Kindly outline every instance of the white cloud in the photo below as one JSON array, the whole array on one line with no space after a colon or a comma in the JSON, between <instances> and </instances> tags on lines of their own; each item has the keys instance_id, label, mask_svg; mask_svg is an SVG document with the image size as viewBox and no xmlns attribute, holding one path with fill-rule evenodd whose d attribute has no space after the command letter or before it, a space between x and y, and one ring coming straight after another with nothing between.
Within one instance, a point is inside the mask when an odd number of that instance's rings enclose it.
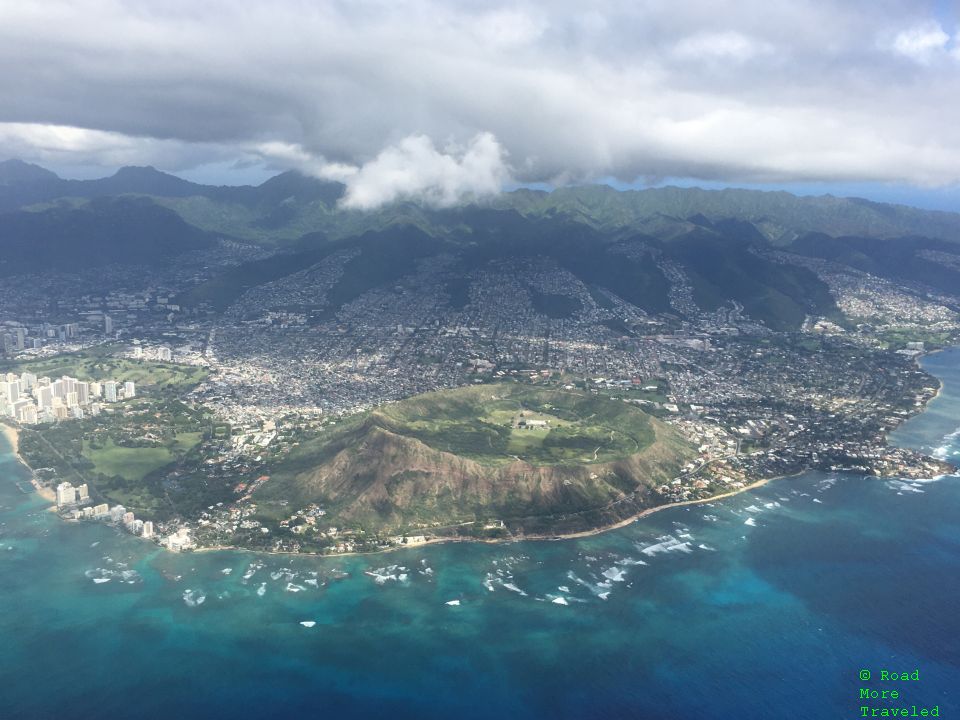
<instances>
[{"instance_id":1,"label":"white cloud","mask_svg":"<svg viewBox=\"0 0 960 720\"><path fill-rule=\"evenodd\" d=\"M346 208L368 210L399 200L413 200L437 207L451 206L467 199L478 198L499 192L510 177L503 148L491 133L483 132L473 137L466 146L451 145L442 151L438 150L431 139L423 135L411 135L380 151L375 157L360 165L330 162L321 156L313 155L299 145L275 142L261 143L253 149L265 159L291 167L323 179L345 183L347 190L340 204Z\"/></svg>"},{"instance_id":2,"label":"white cloud","mask_svg":"<svg viewBox=\"0 0 960 720\"><path fill-rule=\"evenodd\" d=\"M503 150L491 133L480 133L464 148L451 147L444 152L438 151L430 139L422 135L410 136L381 152L372 160L358 167L351 167L340 164L329 166L321 170L321 174L331 179L338 179L346 183L347 190L342 202L343 206L356 209L370 209L401 199L416 199L435 206L451 206L467 198L474 198L499 192L509 177Z\"/></svg>"},{"instance_id":3,"label":"white cloud","mask_svg":"<svg viewBox=\"0 0 960 720\"><path fill-rule=\"evenodd\" d=\"M850 0L675 0L671 3L595 0L587 11L575 0L395 0L276 0L268 4L205 0L51 0L41 3L0 2L0 121L22 128L0 133L0 154L41 162L149 163L168 170L253 156L348 183L349 200L356 208L405 196L440 204L483 193L512 174L519 181L677 176L719 181L853 180L945 184L960 182L960 104L943 100L960 96L956 44L933 19L923 22L915 0L881 0L867 13Z\"/></svg>"},{"instance_id":4,"label":"white cloud","mask_svg":"<svg viewBox=\"0 0 960 720\"><path fill-rule=\"evenodd\" d=\"M927 64L944 51L951 38L936 21L928 21L902 31L897 34L893 40L892 47L896 53L922 64Z\"/></svg>"},{"instance_id":5,"label":"white cloud","mask_svg":"<svg viewBox=\"0 0 960 720\"><path fill-rule=\"evenodd\" d=\"M234 146L214 143L197 143L178 140L131 136L123 133L44 123L0 122L0 156L25 158L38 163L116 167L128 165L161 165L173 170L186 169L213 162L240 159L241 155Z\"/></svg>"},{"instance_id":6,"label":"white cloud","mask_svg":"<svg viewBox=\"0 0 960 720\"><path fill-rule=\"evenodd\" d=\"M773 52L774 48L770 43L754 39L737 32L707 32L683 38L675 47L674 52L678 57L696 60L728 60L743 62L760 55L767 55Z\"/></svg>"}]
</instances>

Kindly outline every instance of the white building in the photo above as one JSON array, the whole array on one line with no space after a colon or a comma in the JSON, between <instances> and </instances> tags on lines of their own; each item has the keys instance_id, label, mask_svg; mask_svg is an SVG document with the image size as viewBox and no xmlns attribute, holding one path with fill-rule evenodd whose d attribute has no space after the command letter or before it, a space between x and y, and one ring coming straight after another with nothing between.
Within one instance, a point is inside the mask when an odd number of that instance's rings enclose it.
<instances>
[{"instance_id":1,"label":"white building","mask_svg":"<svg viewBox=\"0 0 960 720\"><path fill-rule=\"evenodd\" d=\"M76 499L77 495L76 490L70 482L63 482L58 485L56 489L56 500L58 508L76 504Z\"/></svg>"}]
</instances>

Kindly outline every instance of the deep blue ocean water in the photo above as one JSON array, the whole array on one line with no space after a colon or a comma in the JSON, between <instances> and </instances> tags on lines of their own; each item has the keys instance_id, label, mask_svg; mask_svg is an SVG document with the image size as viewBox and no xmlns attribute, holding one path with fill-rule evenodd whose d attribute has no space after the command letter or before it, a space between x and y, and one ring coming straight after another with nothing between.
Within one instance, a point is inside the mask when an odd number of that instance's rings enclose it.
<instances>
[{"instance_id":1,"label":"deep blue ocean water","mask_svg":"<svg viewBox=\"0 0 960 720\"><path fill-rule=\"evenodd\" d=\"M620 530L581 540L500 545L444 545L373 556L327 559L228 552L175 555L101 525L61 523L35 495L23 495L14 483L26 474L10 455L0 455L0 718L257 718L299 716L322 718L773 718L859 718L859 669L920 670L920 681L901 688L910 704L940 707L941 717L960 719L960 478L914 483L809 473L711 504L666 510ZM945 381L945 393L895 434L895 442L957 458L960 453L960 349L929 356L923 365Z\"/></svg>"}]
</instances>

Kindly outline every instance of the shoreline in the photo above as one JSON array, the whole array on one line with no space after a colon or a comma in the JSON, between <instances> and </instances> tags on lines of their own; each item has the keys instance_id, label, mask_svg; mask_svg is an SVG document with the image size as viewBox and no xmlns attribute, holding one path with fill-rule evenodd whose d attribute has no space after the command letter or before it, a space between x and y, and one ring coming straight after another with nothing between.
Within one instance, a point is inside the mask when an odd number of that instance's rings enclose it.
<instances>
[{"instance_id":1,"label":"shoreline","mask_svg":"<svg viewBox=\"0 0 960 720\"><path fill-rule=\"evenodd\" d=\"M491 545L524 542L555 542L590 537L621 529L655 513L665 510L681 507L706 504L719 500L726 499L763 486L773 481L796 477L803 473L797 473L790 475L776 476L755 481L743 487L706 498L669 503L651 507L613 524L594 529L567 534L541 534L521 535L505 538L438 537L416 544L394 546L375 550L334 553L277 551L252 549L239 546L213 546L196 548L187 552L202 553L224 551L236 551L266 555L299 556L321 558L332 558L376 555L434 545L457 543L479 543Z\"/></svg>"},{"instance_id":2,"label":"shoreline","mask_svg":"<svg viewBox=\"0 0 960 720\"><path fill-rule=\"evenodd\" d=\"M19 431L15 428L5 423L0 423L0 432L10 445L12 454L14 455L22 462L19 455Z\"/></svg>"},{"instance_id":3,"label":"shoreline","mask_svg":"<svg viewBox=\"0 0 960 720\"><path fill-rule=\"evenodd\" d=\"M705 498L668 503L647 508L617 522L596 528L565 534L522 534L504 538L436 537L415 544L399 545L373 550L354 551L338 553L277 551L229 545L205 546L177 552L203 553L225 551L239 551L264 555L283 555L328 558L383 554L397 551L449 543L481 543L490 545L523 542L563 541L591 537L624 528L648 516L667 509L706 504L726 499L763 486L773 481L796 477L810 470L752 481L743 487L727 491ZM5 423L0 423L0 431L10 444L13 454L24 467L31 472L31 482L39 496L51 503L56 504L56 494L39 483L33 475L32 469L19 454L19 430ZM951 348L960 348L960 344L927 351L913 357L914 366L926 373L920 362L923 358ZM926 412L931 402L939 398L945 387L944 380L933 375L938 380L937 391L923 406L919 412L912 415L907 420ZM170 549L154 540L155 546L170 553ZM884 436L889 447L888 432Z\"/></svg>"},{"instance_id":4,"label":"shoreline","mask_svg":"<svg viewBox=\"0 0 960 720\"><path fill-rule=\"evenodd\" d=\"M38 496L52 504L56 505L56 495L54 491L42 485L35 477L32 469L26 462L19 452L19 436L20 432L17 428L5 423L0 423L0 432L11 446L11 453L16 459L30 474L30 483L34 488Z\"/></svg>"}]
</instances>

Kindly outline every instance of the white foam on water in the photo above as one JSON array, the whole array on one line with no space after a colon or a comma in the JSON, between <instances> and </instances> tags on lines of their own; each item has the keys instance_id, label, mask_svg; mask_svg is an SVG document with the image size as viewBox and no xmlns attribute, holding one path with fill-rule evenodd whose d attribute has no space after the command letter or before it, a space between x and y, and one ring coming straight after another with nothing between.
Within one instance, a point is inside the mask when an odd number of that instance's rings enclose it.
<instances>
[{"instance_id":1,"label":"white foam on water","mask_svg":"<svg viewBox=\"0 0 960 720\"><path fill-rule=\"evenodd\" d=\"M265 595L266 591L266 585L267 585L264 581L256 591L257 595L261 597Z\"/></svg>"},{"instance_id":2,"label":"white foam on water","mask_svg":"<svg viewBox=\"0 0 960 720\"><path fill-rule=\"evenodd\" d=\"M458 599L453 599L455 600L450 600L445 603L446 605L451 606L459 606L460 604L460 600Z\"/></svg>"},{"instance_id":3,"label":"white foam on water","mask_svg":"<svg viewBox=\"0 0 960 720\"><path fill-rule=\"evenodd\" d=\"M689 542L683 542L669 535L657 537L660 542L644 547L638 547L641 553L650 557L660 553L678 552L691 553L692 549Z\"/></svg>"},{"instance_id":4,"label":"white foam on water","mask_svg":"<svg viewBox=\"0 0 960 720\"><path fill-rule=\"evenodd\" d=\"M562 597L557 597L553 599L550 601L554 604L563 605L565 606L569 604L566 598Z\"/></svg>"},{"instance_id":5,"label":"white foam on water","mask_svg":"<svg viewBox=\"0 0 960 720\"><path fill-rule=\"evenodd\" d=\"M929 483L933 483L938 482L942 480L947 477L958 477L958 474L946 475L942 474L942 475L935 476L930 478L912 478L908 481L910 484L915 486Z\"/></svg>"},{"instance_id":6,"label":"white foam on water","mask_svg":"<svg viewBox=\"0 0 960 720\"><path fill-rule=\"evenodd\" d=\"M93 582L96 584L101 584L106 583L111 581L111 578L97 577L99 578L93 578Z\"/></svg>"},{"instance_id":7,"label":"white foam on water","mask_svg":"<svg viewBox=\"0 0 960 720\"><path fill-rule=\"evenodd\" d=\"M202 590L197 590L187 589L183 594L182 598L187 606L194 607L201 605L205 602L206 596Z\"/></svg>"},{"instance_id":8,"label":"white foam on water","mask_svg":"<svg viewBox=\"0 0 960 720\"><path fill-rule=\"evenodd\" d=\"M893 480L886 483L887 487L898 491L897 494L901 495L905 493L917 493L922 494L925 492L920 485L910 482L898 480Z\"/></svg>"},{"instance_id":9,"label":"white foam on water","mask_svg":"<svg viewBox=\"0 0 960 720\"><path fill-rule=\"evenodd\" d=\"M613 582L624 582L627 573L623 570L612 567L605 570L601 573L602 576Z\"/></svg>"},{"instance_id":10,"label":"white foam on water","mask_svg":"<svg viewBox=\"0 0 960 720\"><path fill-rule=\"evenodd\" d=\"M702 544L702 543L697 546L701 549L709 551L716 551L716 548L711 547L705 544Z\"/></svg>"},{"instance_id":11,"label":"white foam on water","mask_svg":"<svg viewBox=\"0 0 960 720\"><path fill-rule=\"evenodd\" d=\"M511 582L501 584L506 589L519 594L520 595L526 597L527 593Z\"/></svg>"},{"instance_id":12,"label":"white foam on water","mask_svg":"<svg viewBox=\"0 0 960 720\"><path fill-rule=\"evenodd\" d=\"M231 568L225 568L221 570L221 573L226 576L230 575L233 571L233 569Z\"/></svg>"},{"instance_id":13,"label":"white foam on water","mask_svg":"<svg viewBox=\"0 0 960 720\"><path fill-rule=\"evenodd\" d=\"M317 579L315 578L311 578L306 580L305 579L305 584L310 585L314 587L318 587L319 584Z\"/></svg>"},{"instance_id":14,"label":"white foam on water","mask_svg":"<svg viewBox=\"0 0 960 720\"><path fill-rule=\"evenodd\" d=\"M744 524L752 527L756 526L756 522L754 518L752 517L744 521Z\"/></svg>"},{"instance_id":15,"label":"white foam on water","mask_svg":"<svg viewBox=\"0 0 960 720\"><path fill-rule=\"evenodd\" d=\"M308 628L312 628L316 625L316 621L301 621L300 624L304 627Z\"/></svg>"},{"instance_id":16,"label":"white foam on water","mask_svg":"<svg viewBox=\"0 0 960 720\"><path fill-rule=\"evenodd\" d=\"M822 504L822 502L821 500L817 498L813 498L813 502L816 503Z\"/></svg>"},{"instance_id":17,"label":"white foam on water","mask_svg":"<svg viewBox=\"0 0 960 720\"><path fill-rule=\"evenodd\" d=\"M252 562L248 567L242 577L244 583L254 576L256 572L264 567L263 563L257 562Z\"/></svg>"},{"instance_id":18,"label":"white foam on water","mask_svg":"<svg viewBox=\"0 0 960 720\"><path fill-rule=\"evenodd\" d=\"M303 586L295 584L289 581L285 587L285 591L295 593L300 592L306 589Z\"/></svg>"},{"instance_id":19,"label":"white foam on water","mask_svg":"<svg viewBox=\"0 0 960 720\"><path fill-rule=\"evenodd\" d=\"M597 597L603 600L607 600L609 597L610 593L611 592L607 591L606 592L602 592L597 594Z\"/></svg>"},{"instance_id":20,"label":"white foam on water","mask_svg":"<svg viewBox=\"0 0 960 720\"><path fill-rule=\"evenodd\" d=\"M938 459L945 460L950 452L951 448L960 438L960 428L958 428L952 432L945 435L942 439L944 444L937 448L931 454ZM960 451L951 453L956 456Z\"/></svg>"},{"instance_id":21,"label":"white foam on water","mask_svg":"<svg viewBox=\"0 0 960 720\"><path fill-rule=\"evenodd\" d=\"M492 592L495 590L493 582L494 578L493 574L487 573L484 579L482 584L488 591Z\"/></svg>"},{"instance_id":22,"label":"white foam on water","mask_svg":"<svg viewBox=\"0 0 960 720\"><path fill-rule=\"evenodd\" d=\"M762 512L761 508L755 505L751 505L744 508L744 509L749 512L756 513Z\"/></svg>"},{"instance_id":23,"label":"white foam on water","mask_svg":"<svg viewBox=\"0 0 960 720\"><path fill-rule=\"evenodd\" d=\"M558 590L565 593L569 593L570 591L569 587L564 585L558 586Z\"/></svg>"}]
</instances>

